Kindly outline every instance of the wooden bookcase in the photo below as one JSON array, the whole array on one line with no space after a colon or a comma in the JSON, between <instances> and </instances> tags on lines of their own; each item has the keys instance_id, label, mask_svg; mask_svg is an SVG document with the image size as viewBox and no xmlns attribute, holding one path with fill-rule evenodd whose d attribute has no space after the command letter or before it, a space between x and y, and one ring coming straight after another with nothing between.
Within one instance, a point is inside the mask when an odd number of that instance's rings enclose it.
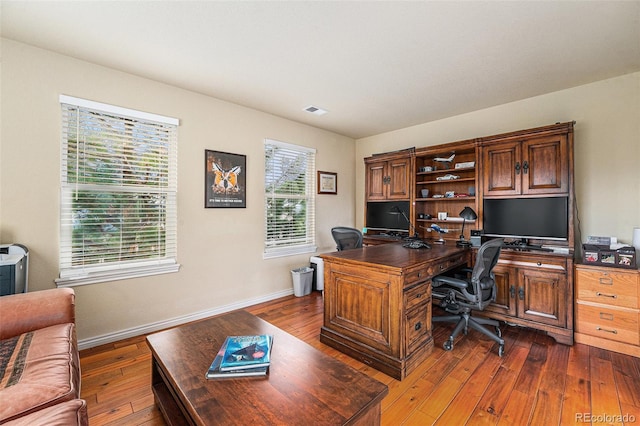
<instances>
[{"instance_id":1,"label":"wooden bookcase","mask_svg":"<svg viewBox=\"0 0 640 426\"><path fill-rule=\"evenodd\" d=\"M460 213L466 206L470 207L478 214L479 210L477 194L478 175L477 170L477 148L474 140L470 140L417 149L415 157L415 200L413 216L420 237L448 240L458 240L461 234L463 223ZM465 239L469 241L470 229L476 229L477 221L466 221L464 228ZM435 232L430 228L434 224L449 232L443 233ZM448 162L439 161L435 159L448 158L453 157L452 161ZM441 215L446 215L446 219L442 218Z\"/></svg>"}]
</instances>

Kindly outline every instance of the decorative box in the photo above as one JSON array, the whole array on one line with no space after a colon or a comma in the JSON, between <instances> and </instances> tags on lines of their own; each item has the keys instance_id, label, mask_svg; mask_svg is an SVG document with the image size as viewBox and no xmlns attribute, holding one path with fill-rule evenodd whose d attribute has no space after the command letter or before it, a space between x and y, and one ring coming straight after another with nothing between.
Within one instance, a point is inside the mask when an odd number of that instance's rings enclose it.
<instances>
[{"instance_id":1,"label":"decorative box","mask_svg":"<svg viewBox=\"0 0 640 426\"><path fill-rule=\"evenodd\" d=\"M583 263L588 264L635 269L636 267L636 251L634 247L628 246L622 247L616 250L612 250L607 246L591 244L583 244Z\"/></svg>"}]
</instances>

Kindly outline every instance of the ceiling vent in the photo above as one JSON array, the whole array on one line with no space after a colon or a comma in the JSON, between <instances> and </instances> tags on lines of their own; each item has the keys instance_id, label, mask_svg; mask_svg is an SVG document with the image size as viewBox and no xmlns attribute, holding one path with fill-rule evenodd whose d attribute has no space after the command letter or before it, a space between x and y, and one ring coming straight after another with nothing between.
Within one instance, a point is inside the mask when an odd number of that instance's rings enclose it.
<instances>
[{"instance_id":1,"label":"ceiling vent","mask_svg":"<svg viewBox=\"0 0 640 426\"><path fill-rule=\"evenodd\" d=\"M327 113L328 111L318 107L311 105L304 108L303 109L304 111L317 115L323 115Z\"/></svg>"}]
</instances>

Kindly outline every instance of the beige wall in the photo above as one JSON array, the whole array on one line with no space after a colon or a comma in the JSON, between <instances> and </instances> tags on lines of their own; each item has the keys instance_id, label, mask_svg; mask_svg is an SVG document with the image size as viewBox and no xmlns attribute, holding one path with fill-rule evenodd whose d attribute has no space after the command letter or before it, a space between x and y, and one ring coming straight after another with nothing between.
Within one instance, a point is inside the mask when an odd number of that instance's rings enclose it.
<instances>
[{"instance_id":1,"label":"beige wall","mask_svg":"<svg viewBox=\"0 0 640 426\"><path fill-rule=\"evenodd\" d=\"M85 346L148 328L153 328L232 308L292 293L291 268L308 265L309 255L262 260L263 216L263 140L267 138L317 148L317 170L338 172L338 195L317 195L317 242L321 252L335 249L329 230L334 225L353 225L355 218L354 140L339 135L194 93L7 40L2 40L0 172L0 242L25 244L30 250L30 290L53 288L58 272L60 129L61 116L58 96L63 94L179 118L179 186L178 205L179 261L182 266L179 273L76 287L78 335ZM204 209L204 152L206 148L247 155L247 209Z\"/></svg>"},{"instance_id":2,"label":"beige wall","mask_svg":"<svg viewBox=\"0 0 640 426\"><path fill-rule=\"evenodd\" d=\"M357 226L363 226L364 208L364 158L372 154L405 148L427 146L575 120L575 185L580 224L583 240L587 235L616 236L620 241L631 243L633 227L640 227L640 72L528 99L370 137L356 140L356 212Z\"/></svg>"}]
</instances>

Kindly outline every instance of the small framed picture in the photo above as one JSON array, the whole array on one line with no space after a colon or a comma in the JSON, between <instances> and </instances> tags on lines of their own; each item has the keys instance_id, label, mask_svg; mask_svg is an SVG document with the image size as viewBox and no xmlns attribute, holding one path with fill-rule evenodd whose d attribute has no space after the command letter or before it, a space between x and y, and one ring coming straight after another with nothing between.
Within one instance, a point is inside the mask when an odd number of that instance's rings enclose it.
<instances>
[{"instance_id":1,"label":"small framed picture","mask_svg":"<svg viewBox=\"0 0 640 426\"><path fill-rule=\"evenodd\" d=\"M317 174L317 194L337 194L337 173L318 171Z\"/></svg>"}]
</instances>

